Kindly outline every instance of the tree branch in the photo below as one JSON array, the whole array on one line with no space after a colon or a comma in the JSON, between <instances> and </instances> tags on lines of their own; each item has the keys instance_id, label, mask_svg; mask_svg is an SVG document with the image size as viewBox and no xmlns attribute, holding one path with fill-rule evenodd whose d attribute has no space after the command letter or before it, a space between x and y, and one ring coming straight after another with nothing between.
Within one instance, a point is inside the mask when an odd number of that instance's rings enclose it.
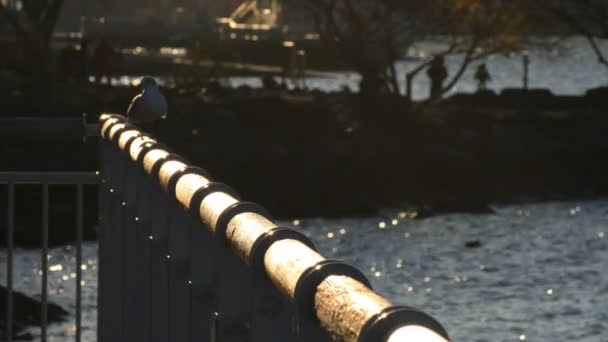
<instances>
[{"instance_id":1,"label":"tree branch","mask_svg":"<svg viewBox=\"0 0 608 342\"><path fill-rule=\"evenodd\" d=\"M19 21L19 20L16 14L12 10L8 8L1 2L0 3L0 17L2 17L6 19L6 20L13 28L16 34L21 37L25 36L25 32L26 32L24 28Z\"/></svg>"}]
</instances>

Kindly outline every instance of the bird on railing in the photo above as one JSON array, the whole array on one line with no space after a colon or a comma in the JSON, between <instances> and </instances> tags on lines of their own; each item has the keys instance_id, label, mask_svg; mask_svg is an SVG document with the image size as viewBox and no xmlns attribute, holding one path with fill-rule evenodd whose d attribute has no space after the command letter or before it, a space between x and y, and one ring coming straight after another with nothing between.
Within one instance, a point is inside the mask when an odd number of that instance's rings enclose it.
<instances>
[{"instance_id":1,"label":"bird on railing","mask_svg":"<svg viewBox=\"0 0 608 342\"><path fill-rule=\"evenodd\" d=\"M166 118L168 110L168 105L165 97L160 91L156 82L152 77L147 76L140 79L138 86L141 90L141 93L134 97L127 111L127 117L129 121L139 126L153 134L157 133L158 122Z\"/></svg>"}]
</instances>

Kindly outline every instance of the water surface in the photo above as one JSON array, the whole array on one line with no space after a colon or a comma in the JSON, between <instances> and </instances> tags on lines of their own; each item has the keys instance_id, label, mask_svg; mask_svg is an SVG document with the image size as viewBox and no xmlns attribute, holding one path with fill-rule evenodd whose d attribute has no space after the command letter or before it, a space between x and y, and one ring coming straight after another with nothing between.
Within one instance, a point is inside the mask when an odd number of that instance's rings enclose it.
<instances>
[{"instance_id":1,"label":"water surface","mask_svg":"<svg viewBox=\"0 0 608 342\"><path fill-rule=\"evenodd\" d=\"M396 303L418 307L436 317L447 329L454 341L559 341L608 342L608 208L608 200L598 201L552 203L498 207L495 214L485 215L452 214L414 221L405 219L400 211L388 211L376 217L336 219L300 219L290 223L310 237L325 257L344 260L361 269L370 279L376 291ZM69 247L51 249L49 264L52 268L49 287L51 300L74 312L74 250ZM95 341L96 318L97 244L88 242L84 249L84 284L83 289L84 341ZM17 289L31 295L36 295L40 286L39 252L19 250L16 255ZM49 329L54 341L71 341L74 333L73 321L63 324L55 324ZM473 249L465 248L465 242L479 239L482 247Z\"/></svg>"}]
</instances>

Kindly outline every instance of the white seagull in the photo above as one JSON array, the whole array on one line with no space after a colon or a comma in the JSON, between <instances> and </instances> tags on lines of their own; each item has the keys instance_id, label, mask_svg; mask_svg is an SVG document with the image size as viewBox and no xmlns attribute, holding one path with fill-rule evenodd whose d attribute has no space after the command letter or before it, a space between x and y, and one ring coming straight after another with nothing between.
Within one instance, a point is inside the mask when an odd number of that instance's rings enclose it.
<instances>
[{"instance_id":1,"label":"white seagull","mask_svg":"<svg viewBox=\"0 0 608 342\"><path fill-rule=\"evenodd\" d=\"M155 80L151 77L146 76L141 79L138 86L142 89L141 93L134 97L127 111L127 117L130 122L144 124L153 123L159 120L167 118L168 105L166 99L159 89Z\"/></svg>"}]
</instances>

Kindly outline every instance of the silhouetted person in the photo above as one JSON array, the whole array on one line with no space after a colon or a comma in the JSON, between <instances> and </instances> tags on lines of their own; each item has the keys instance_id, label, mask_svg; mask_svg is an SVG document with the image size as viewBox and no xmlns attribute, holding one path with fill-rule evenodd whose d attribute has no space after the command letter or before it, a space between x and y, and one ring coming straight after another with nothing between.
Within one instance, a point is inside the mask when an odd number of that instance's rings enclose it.
<instances>
[{"instance_id":1,"label":"silhouetted person","mask_svg":"<svg viewBox=\"0 0 608 342\"><path fill-rule=\"evenodd\" d=\"M474 76L478 83L478 90L486 90L487 88L487 84L491 79L491 75L490 75L486 66L485 63L480 65L479 65L476 71Z\"/></svg>"},{"instance_id":2,"label":"silhouetted person","mask_svg":"<svg viewBox=\"0 0 608 342\"><path fill-rule=\"evenodd\" d=\"M430 99L436 99L441 97L443 90L443 84L448 75L443 56L437 56L433 58L433 59L428 69L427 70L427 74L430 80Z\"/></svg>"},{"instance_id":3,"label":"silhouetted person","mask_svg":"<svg viewBox=\"0 0 608 342\"><path fill-rule=\"evenodd\" d=\"M305 87L305 79L307 64L307 55L305 50L298 50L296 60L296 73L297 87L303 90Z\"/></svg>"},{"instance_id":4,"label":"silhouetted person","mask_svg":"<svg viewBox=\"0 0 608 342\"><path fill-rule=\"evenodd\" d=\"M106 40L101 40L101 41L95 50L94 56L95 70L96 81L101 84L101 78L105 76L109 77L111 70L114 54L113 50Z\"/></svg>"},{"instance_id":5,"label":"silhouetted person","mask_svg":"<svg viewBox=\"0 0 608 342\"><path fill-rule=\"evenodd\" d=\"M79 58L79 71L78 69L79 75L77 76L82 79L87 80L89 71L89 58L88 45L88 41L85 37L81 41L80 45Z\"/></svg>"},{"instance_id":6,"label":"silhouetted person","mask_svg":"<svg viewBox=\"0 0 608 342\"><path fill-rule=\"evenodd\" d=\"M73 71L73 62L72 60L73 50L72 46L67 46L63 47L60 51L59 58L59 64L61 72L65 78L71 78Z\"/></svg>"},{"instance_id":7,"label":"silhouetted person","mask_svg":"<svg viewBox=\"0 0 608 342\"><path fill-rule=\"evenodd\" d=\"M156 82L153 78L145 76L141 79L138 86L142 90L140 94L134 97L127 111L127 117L131 123L137 125L153 135L158 135L158 125L161 120L165 119L168 111L168 105L166 99L159 89Z\"/></svg>"},{"instance_id":8,"label":"silhouetted person","mask_svg":"<svg viewBox=\"0 0 608 342\"><path fill-rule=\"evenodd\" d=\"M267 90L273 90L279 88L279 85L272 75L266 75L262 77L262 80L263 88Z\"/></svg>"}]
</instances>

